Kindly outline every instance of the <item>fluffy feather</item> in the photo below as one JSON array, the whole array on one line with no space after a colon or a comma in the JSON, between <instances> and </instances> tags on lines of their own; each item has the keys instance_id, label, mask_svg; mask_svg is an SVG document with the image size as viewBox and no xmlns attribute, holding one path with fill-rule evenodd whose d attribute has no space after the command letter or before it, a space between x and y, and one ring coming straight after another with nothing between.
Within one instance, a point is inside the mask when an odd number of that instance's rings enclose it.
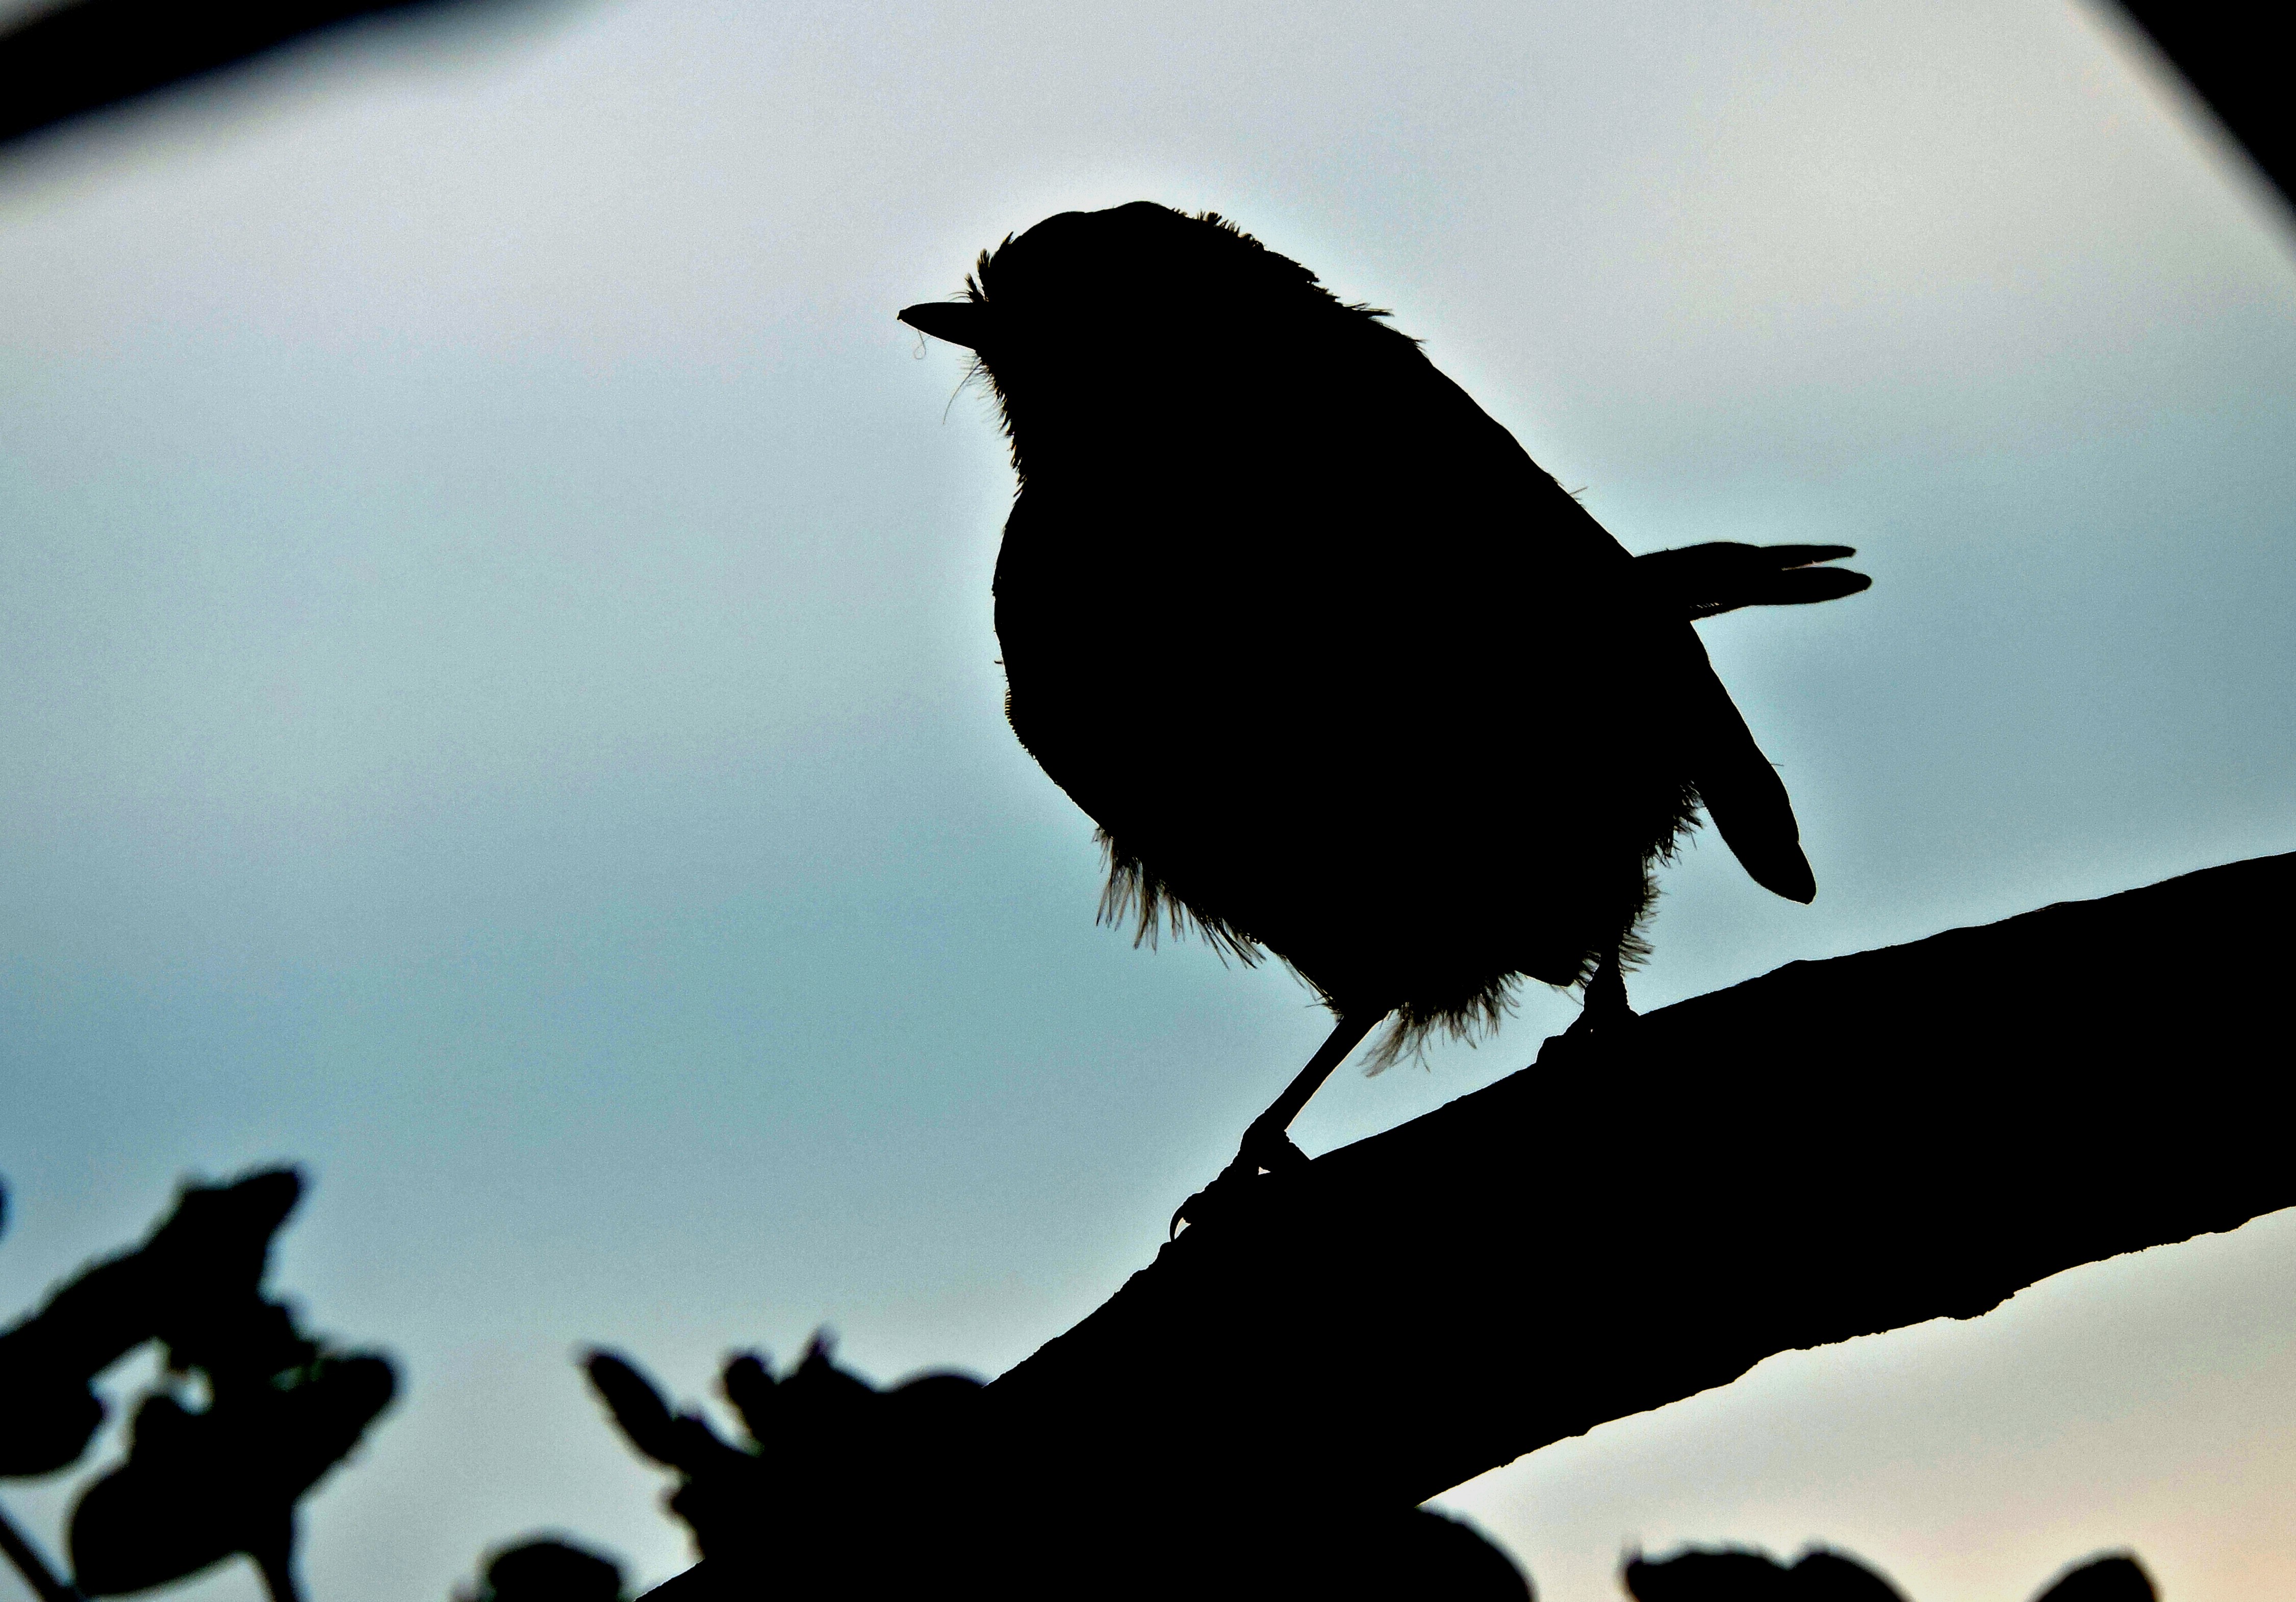
<instances>
[{"instance_id":1,"label":"fluffy feather","mask_svg":"<svg viewBox=\"0 0 2296 1602\"><path fill-rule=\"evenodd\" d=\"M1472 1037L1499 1024L1524 976L1562 986L1640 955L1653 876L1694 825L1702 797L1731 847L1762 884L1802 900L1810 887L1790 805L1692 633L1690 618L1742 606L1830 599L1866 581L1816 564L1847 552L1837 547L1702 546L1636 560L1376 308L1342 302L1305 269L1221 218L1144 204L1055 217L984 253L962 299L903 313L917 327L971 347L1000 410L1020 486L996 568L996 618L1015 734L1097 825L1109 873L1100 914L1144 941L1190 928L1242 963L1276 954L1343 1016L1393 1015L1375 1060L1387 1062L1438 1029Z\"/></svg>"}]
</instances>

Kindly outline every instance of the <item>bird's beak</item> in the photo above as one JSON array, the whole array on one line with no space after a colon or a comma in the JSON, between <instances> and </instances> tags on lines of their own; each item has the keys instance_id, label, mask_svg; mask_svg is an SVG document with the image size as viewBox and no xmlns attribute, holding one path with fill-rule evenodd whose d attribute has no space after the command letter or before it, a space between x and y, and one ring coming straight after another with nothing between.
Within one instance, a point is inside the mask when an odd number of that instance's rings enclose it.
<instances>
[{"instance_id":1,"label":"bird's beak","mask_svg":"<svg viewBox=\"0 0 2296 1602\"><path fill-rule=\"evenodd\" d=\"M978 351L986 334L989 319L988 307L979 301L923 303L909 307L898 313L898 320L926 335Z\"/></svg>"}]
</instances>

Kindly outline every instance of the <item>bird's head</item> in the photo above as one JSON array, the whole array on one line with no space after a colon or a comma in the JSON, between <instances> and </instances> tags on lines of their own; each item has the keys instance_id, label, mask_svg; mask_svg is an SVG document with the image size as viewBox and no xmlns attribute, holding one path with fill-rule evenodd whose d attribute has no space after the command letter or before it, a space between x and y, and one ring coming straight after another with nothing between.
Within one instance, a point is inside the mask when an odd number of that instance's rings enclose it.
<instances>
[{"instance_id":1,"label":"bird's head","mask_svg":"<svg viewBox=\"0 0 2296 1602\"><path fill-rule=\"evenodd\" d=\"M1300 265L1271 250L1215 214L1189 215L1144 200L1102 211L1061 213L982 253L961 298L908 307L898 317L921 332L971 349L1002 408L1018 465L1070 445L1151 437L1183 393L1192 412L1244 378L1287 340L1308 337L1334 314L1363 322L1364 309L1343 307Z\"/></svg>"}]
</instances>

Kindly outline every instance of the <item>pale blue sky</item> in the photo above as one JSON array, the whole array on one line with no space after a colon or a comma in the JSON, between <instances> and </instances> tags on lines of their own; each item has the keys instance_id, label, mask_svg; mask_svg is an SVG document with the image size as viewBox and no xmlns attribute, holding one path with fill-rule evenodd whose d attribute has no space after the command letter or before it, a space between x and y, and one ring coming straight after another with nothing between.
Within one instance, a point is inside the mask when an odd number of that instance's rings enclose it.
<instances>
[{"instance_id":1,"label":"pale blue sky","mask_svg":"<svg viewBox=\"0 0 2296 1602\"><path fill-rule=\"evenodd\" d=\"M1010 478L983 405L891 313L955 288L976 250L1054 210L1146 198L1225 211L1412 332L1634 550L1718 537L1856 544L1869 595L1709 625L1709 649L1793 791L1822 890L1808 910L1764 895L1712 846L1671 872L1637 999L1652 1005L1767 969L2295 846L2296 250L2275 210L2092 13L2063 4L1576 6L779 5L623 0L519 13L478 39L321 52L0 164L0 1163L17 1203L0 1255L0 1313L149 1222L179 1174L298 1157L317 1180L279 1267L321 1325L402 1354L407 1400L312 1512L310 1574L322 1602L440 1598L488 1541L557 1524L668 1574L683 1549L568 1366L577 1342L623 1344L691 1396L737 1344L790 1353L823 1321L865 1370L1008 1366L1112 1291L1322 1032L1290 982L1095 930L1090 830L1002 728L987 583ZM2282 1216L2225 1238L2062 1276L1997 1315L1776 1360L1738 1385L1545 1451L1458 1494L1556 1599L1606 1598L1622 1542L1828 1537L1872 1554L1923 1598L2023 1598L2063 1559L2131 1541L2185 1602L2296 1588L2280 1534L2296 1478L2296 1222ZM1521 1066L1572 1008L1542 993L1496 1044L1329 1089L1298 1129L1311 1151L1395 1124ZM2206 948L2128 953L2129 1005L2174 1008L2208 981ZM186 1597L252 1597L236 1569ZM13 1496L47 1539L57 1501ZM1525 699L1515 739L1560 714Z\"/></svg>"}]
</instances>

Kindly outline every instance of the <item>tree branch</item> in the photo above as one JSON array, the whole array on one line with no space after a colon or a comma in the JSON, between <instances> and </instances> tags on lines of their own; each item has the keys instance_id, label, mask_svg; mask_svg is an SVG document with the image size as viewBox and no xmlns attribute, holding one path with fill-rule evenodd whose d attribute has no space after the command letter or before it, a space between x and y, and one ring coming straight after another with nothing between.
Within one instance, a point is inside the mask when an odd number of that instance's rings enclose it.
<instances>
[{"instance_id":1,"label":"tree branch","mask_svg":"<svg viewBox=\"0 0 2296 1602\"><path fill-rule=\"evenodd\" d=\"M641 1450L688 1476L677 1507L711 1557L653 1594L667 1602L752 1595L758 1581L847 1576L862 1553L894 1594L964 1579L1013 1595L1413 1595L1520 1599L1522 1583L1484 1543L1413 1508L1427 1497L1550 1443L1731 1381L1767 1356L1946 1316L1973 1317L2051 1273L2239 1223L2296 1201L2285 1132L2288 1049L2267 1008L2286 980L2296 854L2257 860L1874 952L1801 963L1546 1051L1542 1063L1400 1128L1252 1183L1240 1206L1187 1230L1094 1314L988 1386L930 1409L886 1411L904 1394L857 1392L880 1409L790 1405L753 1426L756 1450L690 1446L661 1399L607 1396Z\"/></svg>"},{"instance_id":2,"label":"tree branch","mask_svg":"<svg viewBox=\"0 0 2296 1602\"><path fill-rule=\"evenodd\" d=\"M2288 1047L2271 1000L2286 982L2296 854L2221 867L2098 901L2066 904L1893 948L1787 968L1647 1016L1624 1037L1521 1074L1274 1180L1253 1213L1185 1231L1095 1313L994 1383L982 1397L1007 1445L1041 1461L1185 1465L1196 1491L1250 1500L1278 1485L1304 1506L1406 1507L1552 1442L1732 1380L1767 1355L1943 1317L1975 1317L2038 1279L2101 1258L2234 1226L2296 1201L2285 1130Z\"/></svg>"}]
</instances>

